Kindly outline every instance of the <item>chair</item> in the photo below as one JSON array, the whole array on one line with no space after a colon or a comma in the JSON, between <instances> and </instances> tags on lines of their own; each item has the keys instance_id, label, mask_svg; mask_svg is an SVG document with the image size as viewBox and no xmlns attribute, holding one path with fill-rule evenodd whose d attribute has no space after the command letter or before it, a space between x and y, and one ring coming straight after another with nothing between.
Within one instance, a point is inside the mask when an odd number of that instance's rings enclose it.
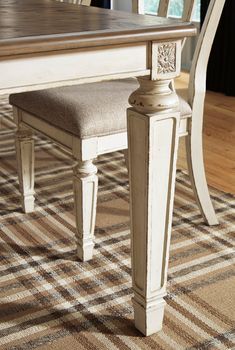
<instances>
[{"instance_id":1,"label":"chair","mask_svg":"<svg viewBox=\"0 0 235 350\"><path fill-rule=\"evenodd\" d=\"M10 102L13 106L14 114L14 119L18 127L16 134L16 147L20 188L22 199L23 208L25 212L32 212L34 208L34 159L32 129L46 136L72 152L73 157L76 161L73 172L75 211L77 232L78 256L83 261L91 259L94 245L93 240L96 211L97 190L98 184L97 169L92 161L99 155L127 148L126 115L127 101L130 94L139 86L134 78L116 81L111 81L66 87L10 95ZM210 51L223 6L225 0L212 0L197 45L190 74L188 97L179 96L181 117L180 128L180 136L186 136L188 162L192 184L202 214L210 225L217 224L217 219L210 199L204 170L202 146L202 129L206 74L206 68ZM185 0L185 4L192 10L194 2ZM161 1L160 8L167 5L170 1ZM138 9L135 4L141 4L134 0L134 10ZM188 19L192 13L188 10Z\"/></svg>"},{"instance_id":2,"label":"chair","mask_svg":"<svg viewBox=\"0 0 235 350\"><path fill-rule=\"evenodd\" d=\"M70 4L79 5L83 5L90 6L91 2L91 0L58 0L61 2L65 2Z\"/></svg>"},{"instance_id":3,"label":"chair","mask_svg":"<svg viewBox=\"0 0 235 350\"><path fill-rule=\"evenodd\" d=\"M196 8L196 0L184 0L184 6L182 15L181 19L184 21L191 21L194 14L195 6ZM160 17L168 17L168 15L170 4L170 0L160 0L158 5L157 14ZM133 12L140 14L145 14L145 1L143 0L132 0L132 6ZM186 40L186 39L184 39L183 42L182 49L184 45Z\"/></svg>"}]
</instances>

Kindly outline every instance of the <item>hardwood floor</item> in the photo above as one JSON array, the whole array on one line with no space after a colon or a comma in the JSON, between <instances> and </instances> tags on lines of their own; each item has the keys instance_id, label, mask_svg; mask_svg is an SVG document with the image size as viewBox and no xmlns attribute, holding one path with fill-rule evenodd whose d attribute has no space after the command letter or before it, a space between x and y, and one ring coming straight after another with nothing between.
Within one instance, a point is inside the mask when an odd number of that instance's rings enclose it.
<instances>
[{"instance_id":1,"label":"hardwood floor","mask_svg":"<svg viewBox=\"0 0 235 350\"><path fill-rule=\"evenodd\" d=\"M204 157L208 184L220 190L235 194L235 97L230 97L214 92L208 91L206 95L204 122ZM178 168L183 169L187 168L185 156L184 139L181 137L178 161ZM183 88L187 86L188 78L188 74L184 72L176 82L176 88Z\"/></svg>"}]
</instances>

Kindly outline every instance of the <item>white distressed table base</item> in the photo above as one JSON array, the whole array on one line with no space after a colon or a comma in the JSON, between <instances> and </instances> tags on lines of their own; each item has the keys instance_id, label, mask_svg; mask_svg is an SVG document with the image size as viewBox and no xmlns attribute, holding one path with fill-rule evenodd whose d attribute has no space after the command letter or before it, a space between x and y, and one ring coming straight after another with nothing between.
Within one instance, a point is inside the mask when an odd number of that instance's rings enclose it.
<instances>
[{"instance_id":1,"label":"white distressed table base","mask_svg":"<svg viewBox=\"0 0 235 350\"><path fill-rule=\"evenodd\" d=\"M155 302L154 305L150 305L147 307L145 307L141 305L133 299L133 303L135 319L135 327L143 334L147 336L151 335L161 330L162 329L164 313L165 302L163 299L159 299L161 300Z\"/></svg>"},{"instance_id":2,"label":"white distressed table base","mask_svg":"<svg viewBox=\"0 0 235 350\"><path fill-rule=\"evenodd\" d=\"M154 81L149 79L139 78L140 86L131 96L129 100L133 107L128 110L128 137L131 204L131 227L132 249L132 273L134 296L135 326L145 335L150 335L160 330L162 326L165 302L163 298L166 294L167 268L168 264L175 182L177 151L178 147L180 114L178 110L178 99L176 93L169 88L170 80Z\"/></svg>"}]
</instances>

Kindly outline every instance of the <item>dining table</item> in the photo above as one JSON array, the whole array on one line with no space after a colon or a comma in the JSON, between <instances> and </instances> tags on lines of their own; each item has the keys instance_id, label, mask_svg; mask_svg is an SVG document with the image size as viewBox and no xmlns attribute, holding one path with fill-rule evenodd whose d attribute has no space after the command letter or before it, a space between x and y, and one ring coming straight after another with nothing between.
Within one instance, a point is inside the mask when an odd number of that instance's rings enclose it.
<instances>
[{"instance_id":1,"label":"dining table","mask_svg":"<svg viewBox=\"0 0 235 350\"><path fill-rule=\"evenodd\" d=\"M176 170L176 163L179 134L180 117L178 97L170 82L181 73L181 45L184 38L196 35L196 30L192 23L186 23L176 19L170 19L72 4L54 0L0 0L0 94L6 94L114 79L137 77L140 87L132 93L129 99L130 106L127 111L127 120L129 163L131 230L131 254L134 318L136 328L146 336L161 330L163 323L167 278Z\"/></svg>"}]
</instances>

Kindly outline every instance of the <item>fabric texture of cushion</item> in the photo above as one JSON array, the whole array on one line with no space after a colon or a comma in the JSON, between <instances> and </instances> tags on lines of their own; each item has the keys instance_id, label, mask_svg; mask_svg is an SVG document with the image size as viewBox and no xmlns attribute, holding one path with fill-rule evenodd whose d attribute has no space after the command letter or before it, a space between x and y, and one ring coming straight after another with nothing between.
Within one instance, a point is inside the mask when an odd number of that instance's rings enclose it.
<instances>
[{"instance_id":1,"label":"fabric texture of cushion","mask_svg":"<svg viewBox=\"0 0 235 350\"><path fill-rule=\"evenodd\" d=\"M75 135L82 139L87 138L112 134L120 132L126 131L126 110L129 106L128 102L128 98L133 91L139 86L137 80L133 79L127 79L94 83L65 87L49 89L37 91L20 93L10 95L10 103L35 116L42 119L50 124ZM187 102L179 96L181 116L191 115L191 109Z\"/></svg>"}]
</instances>

